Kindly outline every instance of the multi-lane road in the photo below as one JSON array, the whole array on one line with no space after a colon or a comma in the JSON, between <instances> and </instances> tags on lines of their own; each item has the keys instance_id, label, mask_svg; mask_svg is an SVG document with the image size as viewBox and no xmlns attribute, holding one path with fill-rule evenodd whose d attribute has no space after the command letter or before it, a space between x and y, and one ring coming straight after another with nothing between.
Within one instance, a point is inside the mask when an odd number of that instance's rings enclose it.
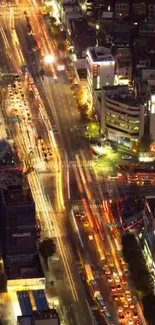
<instances>
[{"instance_id":1,"label":"multi-lane road","mask_svg":"<svg viewBox=\"0 0 155 325\"><path fill-rule=\"evenodd\" d=\"M7 8L0 8L3 13L0 17L1 25L0 36L2 45L0 54L1 58L0 67L3 73L2 85L6 89L4 110L7 117L14 115L19 120L9 124L21 159L26 170L36 205L36 210L42 226L42 237L50 236L56 240L59 258L56 270L61 269L61 278L57 271L53 272L53 277L56 291L64 308L69 324L82 324L86 325L98 322L105 325L105 318L109 324L118 324L124 320L128 324L136 324L139 318L140 324L145 324L140 307L134 298L125 280L122 286L124 265L123 267L121 256L120 235L118 230L108 226L115 221L114 220L107 201L103 205L104 193L108 188L106 176L103 178L102 187L94 167L85 165L81 162L91 159L86 140L76 136L72 130L80 125L80 119L69 81L68 81L64 72L58 75L55 67L52 63L45 67L44 56L55 52L52 40L47 30L39 7L36 2L32 2L32 7L20 4L20 10L12 7ZM96 301L96 293L92 292L91 285L84 269L88 263L92 269L93 278L99 288L100 293L112 318L101 317L100 308ZM74 178L79 194L80 207L70 201L72 187L70 188L70 176ZM75 213L82 209L82 213L87 219L85 225L75 218ZM15 82L13 87L10 73L18 74L20 79ZM32 49L32 33L39 47L39 51ZM43 77L39 76L42 67L49 72ZM96 322L91 309L97 308L97 317ZM26 74L22 74L22 69L25 64L28 70ZM79 260L78 252L81 257L81 265L77 267ZM52 260L48 264L52 271ZM114 183L114 190L117 194L117 187ZM28 21L32 28L32 32L28 26Z\"/></svg>"}]
</instances>

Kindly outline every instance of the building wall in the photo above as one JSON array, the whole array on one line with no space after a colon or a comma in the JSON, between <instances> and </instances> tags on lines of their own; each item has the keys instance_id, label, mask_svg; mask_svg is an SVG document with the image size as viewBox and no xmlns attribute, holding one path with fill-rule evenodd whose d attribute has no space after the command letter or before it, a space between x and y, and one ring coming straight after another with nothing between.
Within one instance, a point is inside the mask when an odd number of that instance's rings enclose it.
<instances>
[{"instance_id":1,"label":"building wall","mask_svg":"<svg viewBox=\"0 0 155 325\"><path fill-rule=\"evenodd\" d=\"M114 135L119 139L120 137L124 137L128 138L132 140L138 140L143 135L144 131L144 106L142 105L136 106L132 106L126 103L123 103L117 99L109 98L106 93L106 90L103 89L102 95L101 112L101 132L105 133L105 132L109 134Z\"/></svg>"},{"instance_id":2,"label":"building wall","mask_svg":"<svg viewBox=\"0 0 155 325\"><path fill-rule=\"evenodd\" d=\"M90 62L89 58L88 60L88 65L89 63L88 72L88 82L90 90L95 89L100 89L104 86L109 85L114 85L115 68L115 64L114 61L105 62L101 63Z\"/></svg>"},{"instance_id":3,"label":"building wall","mask_svg":"<svg viewBox=\"0 0 155 325\"><path fill-rule=\"evenodd\" d=\"M12 279L7 281L7 290L10 291L16 291L26 289L30 290L32 287L33 291L35 289L45 289L45 278L31 278L29 279Z\"/></svg>"},{"instance_id":4,"label":"building wall","mask_svg":"<svg viewBox=\"0 0 155 325\"><path fill-rule=\"evenodd\" d=\"M125 2L121 1L117 0L119 1L116 1L115 6L115 18L122 19L120 18L125 18L129 16L129 2L124 3L126 2L124 1Z\"/></svg>"}]
</instances>

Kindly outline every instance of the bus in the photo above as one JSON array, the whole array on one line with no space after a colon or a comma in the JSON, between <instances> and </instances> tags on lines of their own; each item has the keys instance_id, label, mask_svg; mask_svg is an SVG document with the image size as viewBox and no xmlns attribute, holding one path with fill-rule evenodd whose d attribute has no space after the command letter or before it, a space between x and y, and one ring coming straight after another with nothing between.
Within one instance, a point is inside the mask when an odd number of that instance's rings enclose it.
<instances>
[{"instance_id":1,"label":"bus","mask_svg":"<svg viewBox=\"0 0 155 325\"><path fill-rule=\"evenodd\" d=\"M95 298L100 295L100 291L97 283L96 280L92 280L91 279L90 284L91 291L94 297Z\"/></svg>"},{"instance_id":2,"label":"bus","mask_svg":"<svg viewBox=\"0 0 155 325\"><path fill-rule=\"evenodd\" d=\"M107 310L106 304L105 304L102 296L101 295L97 295L99 296L96 296L96 300L101 312L105 312L103 311Z\"/></svg>"},{"instance_id":3,"label":"bus","mask_svg":"<svg viewBox=\"0 0 155 325\"><path fill-rule=\"evenodd\" d=\"M85 269L87 280L90 281L94 279L92 270L90 264L85 264Z\"/></svg>"},{"instance_id":4,"label":"bus","mask_svg":"<svg viewBox=\"0 0 155 325\"><path fill-rule=\"evenodd\" d=\"M106 319L106 321L109 323L107 324L115 325L113 317L112 317L108 311L107 309L105 312L104 310L104 315Z\"/></svg>"}]
</instances>

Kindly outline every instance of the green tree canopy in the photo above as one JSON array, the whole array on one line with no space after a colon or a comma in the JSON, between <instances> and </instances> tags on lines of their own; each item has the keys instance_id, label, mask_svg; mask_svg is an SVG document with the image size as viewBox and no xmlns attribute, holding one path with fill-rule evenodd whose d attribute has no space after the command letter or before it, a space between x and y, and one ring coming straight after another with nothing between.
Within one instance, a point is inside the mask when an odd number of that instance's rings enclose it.
<instances>
[{"instance_id":1,"label":"green tree canopy","mask_svg":"<svg viewBox=\"0 0 155 325\"><path fill-rule=\"evenodd\" d=\"M49 257L54 255L56 252L56 245L54 241L52 239L48 238L49 239L46 239L41 242L40 241L39 247L39 251L44 260L46 266L48 269L48 259Z\"/></svg>"},{"instance_id":2,"label":"green tree canopy","mask_svg":"<svg viewBox=\"0 0 155 325\"><path fill-rule=\"evenodd\" d=\"M141 291L146 294L151 293L153 293L153 287L152 279L151 277L147 266L140 246L135 236L131 233L126 233L122 238L123 255L129 267L130 272L135 286L138 291Z\"/></svg>"},{"instance_id":3,"label":"green tree canopy","mask_svg":"<svg viewBox=\"0 0 155 325\"><path fill-rule=\"evenodd\" d=\"M147 266L140 246L138 241L134 235L134 234L130 233L126 233L122 238L123 255L126 262L127 262L128 266L133 282L134 285L138 292L143 304L144 311L144 315L146 318L148 322L148 324L153 325L155 324L155 304L154 285L150 274Z\"/></svg>"},{"instance_id":4,"label":"green tree canopy","mask_svg":"<svg viewBox=\"0 0 155 325\"><path fill-rule=\"evenodd\" d=\"M140 141L139 146L139 151L144 152L149 152L150 150L150 146L153 141L153 140L150 134L147 134L143 135Z\"/></svg>"},{"instance_id":5,"label":"green tree canopy","mask_svg":"<svg viewBox=\"0 0 155 325\"><path fill-rule=\"evenodd\" d=\"M60 44L59 42L57 46L59 50L59 51L64 52L66 51L66 44L64 42L60 42Z\"/></svg>"},{"instance_id":6,"label":"green tree canopy","mask_svg":"<svg viewBox=\"0 0 155 325\"><path fill-rule=\"evenodd\" d=\"M52 26L56 24L56 18L51 16L52 17L49 17L50 24L52 25Z\"/></svg>"},{"instance_id":7,"label":"green tree canopy","mask_svg":"<svg viewBox=\"0 0 155 325\"><path fill-rule=\"evenodd\" d=\"M85 132L87 137L89 136L91 138L97 138L99 136L100 132L100 126L98 122L96 121L92 121L88 122L86 126L86 130Z\"/></svg>"}]
</instances>

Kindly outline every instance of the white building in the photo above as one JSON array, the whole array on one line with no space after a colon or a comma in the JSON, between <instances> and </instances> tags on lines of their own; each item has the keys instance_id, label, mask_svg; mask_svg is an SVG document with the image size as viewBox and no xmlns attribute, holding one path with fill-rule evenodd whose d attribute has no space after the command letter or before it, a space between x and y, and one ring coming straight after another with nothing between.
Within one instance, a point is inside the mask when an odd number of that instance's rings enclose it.
<instances>
[{"instance_id":1,"label":"white building","mask_svg":"<svg viewBox=\"0 0 155 325\"><path fill-rule=\"evenodd\" d=\"M110 49L103 47L89 47L87 50L86 56L87 58L89 67L88 68L88 86L90 90L91 93L93 89L98 90L107 85L113 85L114 83L115 66L115 62L113 57L110 53Z\"/></svg>"},{"instance_id":2,"label":"white building","mask_svg":"<svg viewBox=\"0 0 155 325\"><path fill-rule=\"evenodd\" d=\"M125 139L132 144L132 140L136 140L140 139L143 135L144 131L144 107L134 96L133 92L129 91L128 86L107 86L103 88L102 92L101 113L101 127L102 133L108 134L108 137L119 142L125 142Z\"/></svg>"}]
</instances>

